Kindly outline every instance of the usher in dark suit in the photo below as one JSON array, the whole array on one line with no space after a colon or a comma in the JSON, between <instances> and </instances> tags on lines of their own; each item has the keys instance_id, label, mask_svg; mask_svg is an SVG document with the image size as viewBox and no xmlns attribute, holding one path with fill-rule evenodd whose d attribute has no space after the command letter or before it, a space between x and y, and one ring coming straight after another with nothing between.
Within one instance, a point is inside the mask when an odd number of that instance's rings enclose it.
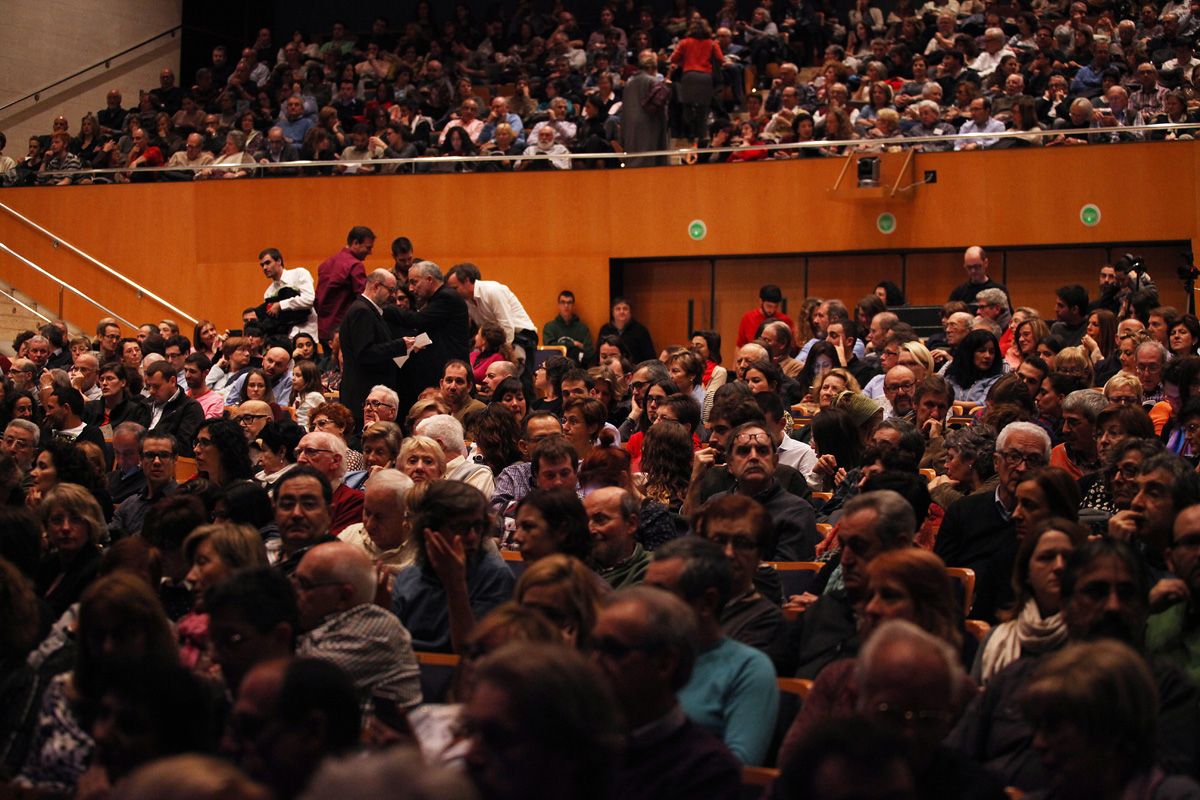
<instances>
[{"instance_id":1,"label":"usher in dark suit","mask_svg":"<svg viewBox=\"0 0 1200 800\"><path fill-rule=\"evenodd\" d=\"M467 360L470 352L469 321L466 303L454 290L443 284L429 299L424 308L419 311L402 311L392 305L385 309L385 317L394 337L414 335L425 331L430 337L432 344L414 354L400 371L400 380L397 390L400 396L400 415L404 417L423 389L439 384L445 363L452 359Z\"/></svg>"}]
</instances>

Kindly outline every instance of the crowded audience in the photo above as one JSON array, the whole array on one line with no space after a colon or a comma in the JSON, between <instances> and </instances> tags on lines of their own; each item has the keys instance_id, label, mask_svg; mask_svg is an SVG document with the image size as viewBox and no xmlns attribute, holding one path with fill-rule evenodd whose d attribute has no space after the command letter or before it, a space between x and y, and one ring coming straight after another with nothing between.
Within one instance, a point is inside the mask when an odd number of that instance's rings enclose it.
<instances>
[{"instance_id":1,"label":"crowded audience","mask_svg":"<svg viewBox=\"0 0 1200 800\"><path fill-rule=\"evenodd\" d=\"M496 5L479 16L468 7L418 3L415 18L375 17L369 30L351 31L340 20L321 31L259 29L255 41L218 44L204 65L184 77L164 68L155 87L114 87L104 106L76 121L57 116L20 158L18 141L8 156L0 135L0 180L9 185L244 179L258 175L393 174L399 172L483 172L662 165L667 156L625 157L674 147L720 147L724 152L685 155L683 163L842 156L849 152L913 148L927 152L1193 139L1200 116L1200 61L1195 52L1198 18L1185 0L1126 5L1059 0L1018 7L974 2L900 2L891 10L869 0L738 4L728 0L713 14L676 2L669 11L633 2L606 5L594 19L581 18L562 4L549 11L528 1L511 10ZM472 157L422 163L423 157ZM609 157L574 160L571 154Z\"/></svg>"}]
</instances>

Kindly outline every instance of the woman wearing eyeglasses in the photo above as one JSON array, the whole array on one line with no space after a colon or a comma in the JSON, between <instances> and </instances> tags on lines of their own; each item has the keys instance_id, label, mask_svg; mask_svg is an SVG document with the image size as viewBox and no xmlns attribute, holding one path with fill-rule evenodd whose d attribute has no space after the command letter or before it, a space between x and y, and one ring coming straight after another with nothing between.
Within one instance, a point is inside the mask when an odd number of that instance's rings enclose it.
<instances>
[{"instance_id":1,"label":"woman wearing eyeglasses","mask_svg":"<svg viewBox=\"0 0 1200 800\"><path fill-rule=\"evenodd\" d=\"M239 424L231 420L213 419L204 422L199 429L194 444L194 452L199 474L218 486L222 487L235 480L252 479L253 475L249 446Z\"/></svg>"}]
</instances>

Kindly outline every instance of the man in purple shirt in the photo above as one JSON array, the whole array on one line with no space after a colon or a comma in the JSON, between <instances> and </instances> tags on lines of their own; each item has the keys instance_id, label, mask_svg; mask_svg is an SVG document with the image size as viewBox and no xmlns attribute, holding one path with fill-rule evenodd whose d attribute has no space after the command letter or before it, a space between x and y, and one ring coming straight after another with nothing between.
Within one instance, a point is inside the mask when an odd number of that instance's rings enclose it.
<instances>
[{"instance_id":1,"label":"man in purple shirt","mask_svg":"<svg viewBox=\"0 0 1200 800\"><path fill-rule=\"evenodd\" d=\"M347 246L319 265L315 307L318 317L319 340L326 348L351 304L365 290L366 276L363 261L372 251L376 236L368 227L356 226L347 233Z\"/></svg>"}]
</instances>

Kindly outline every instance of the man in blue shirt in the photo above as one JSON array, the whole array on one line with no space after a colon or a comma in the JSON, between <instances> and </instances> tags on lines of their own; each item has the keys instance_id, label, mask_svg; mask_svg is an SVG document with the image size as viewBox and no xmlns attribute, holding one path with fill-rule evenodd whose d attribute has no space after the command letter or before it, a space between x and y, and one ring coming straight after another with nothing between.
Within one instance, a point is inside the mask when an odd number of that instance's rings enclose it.
<instances>
[{"instance_id":1,"label":"man in blue shirt","mask_svg":"<svg viewBox=\"0 0 1200 800\"><path fill-rule=\"evenodd\" d=\"M690 680L677 694L684 711L691 720L722 739L734 756L745 765L760 765L765 763L777 716L779 699L774 667L765 653L724 636L720 626L720 614L732 591L732 567L720 547L711 541L689 536L675 539L657 549L643 583L670 591L683 599L695 612L699 628L700 650Z\"/></svg>"}]
</instances>

